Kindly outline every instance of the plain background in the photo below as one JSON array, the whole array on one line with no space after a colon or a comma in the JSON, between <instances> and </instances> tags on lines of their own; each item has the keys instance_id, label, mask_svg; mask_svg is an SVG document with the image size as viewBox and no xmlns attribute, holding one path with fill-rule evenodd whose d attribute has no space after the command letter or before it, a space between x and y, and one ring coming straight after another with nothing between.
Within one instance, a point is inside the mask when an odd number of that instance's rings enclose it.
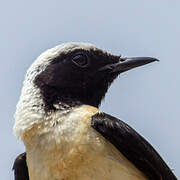
<instances>
[{"instance_id":1,"label":"plain background","mask_svg":"<svg viewBox=\"0 0 180 180\"><path fill-rule=\"evenodd\" d=\"M103 49L105 49L115 54L125 56L152 56L160 59L160 62L147 65L130 71L123 74L114 82L100 108L100 109L117 117L120 118L132 126L152 144L172 169L176 175L180 178L180 160L179 156L180 146L180 134L179 130L180 122L180 46L180 1L176 0L153 0L149 1L141 0L114 0L110 1L100 0L93 0L89 1L81 0L72 1L68 0L50 0L52 1L38 0L25 1L21 0L15 1L6 0L0 2L0 81L1 85L0 92L1 99L0 104L1 117L0 134L0 179L7 180L13 179L13 173L11 170L15 157L24 151L24 145L13 136L12 128L14 123L14 116L15 109L20 93L25 72L32 62L45 50L63 42L74 41L90 42Z\"/></svg>"}]
</instances>

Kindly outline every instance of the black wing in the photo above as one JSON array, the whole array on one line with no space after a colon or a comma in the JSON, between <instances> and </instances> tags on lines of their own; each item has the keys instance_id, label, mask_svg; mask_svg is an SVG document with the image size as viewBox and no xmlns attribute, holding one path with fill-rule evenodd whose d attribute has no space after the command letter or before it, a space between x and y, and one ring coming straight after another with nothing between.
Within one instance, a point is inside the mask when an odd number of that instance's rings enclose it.
<instances>
[{"instance_id":1,"label":"black wing","mask_svg":"<svg viewBox=\"0 0 180 180\"><path fill-rule=\"evenodd\" d=\"M151 180L177 180L177 179L170 169L163 160L153 147L141 136L133 129L125 123L122 121L118 119L104 113L98 113L92 117L92 124L91 122L92 127L96 130L110 142L130 161L140 170Z\"/></svg>"},{"instance_id":2,"label":"black wing","mask_svg":"<svg viewBox=\"0 0 180 180\"><path fill-rule=\"evenodd\" d=\"M13 168L14 172L15 180L29 180L28 168L26 162L26 153L23 153L19 155L16 159L14 163Z\"/></svg>"}]
</instances>

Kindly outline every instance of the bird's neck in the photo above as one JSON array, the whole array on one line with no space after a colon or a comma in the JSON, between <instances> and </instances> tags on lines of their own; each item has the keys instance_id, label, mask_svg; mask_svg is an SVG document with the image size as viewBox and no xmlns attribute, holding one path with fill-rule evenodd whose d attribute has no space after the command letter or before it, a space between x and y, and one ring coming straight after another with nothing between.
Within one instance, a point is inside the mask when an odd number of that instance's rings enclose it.
<instances>
[{"instance_id":1,"label":"bird's neck","mask_svg":"<svg viewBox=\"0 0 180 180\"><path fill-rule=\"evenodd\" d=\"M45 114L43 110L42 111L43 102L40 97L40 94L38 89L32 86L34 85L29 82L30 81L25 81L22 89L20 98L16 107L15 118L14 130L14 134L19 138L17 139L22 139L22 137L25 131L33 126L33 124L39 123L43 118Z\"/></svg>"},{"instance_id":2,"label":"bird's neck","mask_svg":"<svg viewBox=\"0 0 180 180\"><path fill-rule=\"evenodd\" d=\"M53 104L54 110L45 112L46 107L40 92L40 90L31 83L25 81L24 87L23 87L20 98L17 105L15 116L14 133L17 137L17 138L22 140L26 133L30 130L48 122L51 123L53 122L53 116L56 112L57 111L61 114L63 115L68 113L72 110L71 106L62 102L58 102L55 104Z\"/></svg>"},{"instance_id":3,"label":"bird's neck","mask_svg":"<svg viewBox=\"0 0 180 180\"><path fill-rule=\"evenodd\" d=\"M54 122L54 117L56 116L57 112L59 116L63 116L70 113L74 109L79 108L77 107L83 106L83 103L75 99L70 98L72 97L65 96L62 98L57 98L57 100L53 102L51 110L47 108L47 105L42 96L42 92L32 83L28 82L30 81L25 81L21 94L19 101L17 105L15 116L14 133L17 137L19 139L23 140L26 135L26 134L30 133L34 133L34 129L38 128L45 124L49 126L53 126ZM30 130L33 129L33 131ZM33 134L30 135L33 136Z\"/></svg>"}]
</instances>

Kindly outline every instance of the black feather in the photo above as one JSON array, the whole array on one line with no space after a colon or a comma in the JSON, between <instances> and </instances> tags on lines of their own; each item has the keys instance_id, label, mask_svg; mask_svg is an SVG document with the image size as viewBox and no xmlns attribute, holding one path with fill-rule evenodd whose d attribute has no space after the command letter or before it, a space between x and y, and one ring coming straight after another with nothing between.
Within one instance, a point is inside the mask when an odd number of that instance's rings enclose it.
<instances>
[{"instance_id":1,"label":"black feather","mask_svg":"<svg viewBox=\"0 0 180 180\"><path fill-rule=\"evenodd\" d=\"M13 166L15 180L29 180L29 178L28 169L26 161L26 153L23 153L19 155L16 159Z\"/></svg>"},{"instance_id":2,"label":"black feather","mask_svg":"<svg viewBox=\"0 0 180 180\"><path fill-rule=\"evenodd\" d=\"M141 171L151 180L177 180L177 179L170 169L163 160L153 147L140 135L133 129L125 123L122 121L116 118L111 116L104 113L98 113L92 117L92 127L95 129L103 136L115 146L127 159L131 162Z\"/></svg>"}]
</instances>

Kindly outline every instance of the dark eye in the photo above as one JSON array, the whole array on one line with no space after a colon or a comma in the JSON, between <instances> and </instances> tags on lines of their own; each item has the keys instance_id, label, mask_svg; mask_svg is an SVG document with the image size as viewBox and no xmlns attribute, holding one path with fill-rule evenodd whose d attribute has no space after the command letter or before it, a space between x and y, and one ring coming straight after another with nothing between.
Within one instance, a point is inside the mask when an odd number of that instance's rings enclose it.
<instances>
[{"instance_id":1,"label":"dark eye","mask_svg":"<svg viewBox=\"0 0 180 180\"><path fill-rule=\"evenodd\" d=\"M77 65L81 67L87 67L89 63L88 58L86 55L82 54L77 54L79 55L74 56L72 59L73 62Z\"/></svg>"}]
</instances>

